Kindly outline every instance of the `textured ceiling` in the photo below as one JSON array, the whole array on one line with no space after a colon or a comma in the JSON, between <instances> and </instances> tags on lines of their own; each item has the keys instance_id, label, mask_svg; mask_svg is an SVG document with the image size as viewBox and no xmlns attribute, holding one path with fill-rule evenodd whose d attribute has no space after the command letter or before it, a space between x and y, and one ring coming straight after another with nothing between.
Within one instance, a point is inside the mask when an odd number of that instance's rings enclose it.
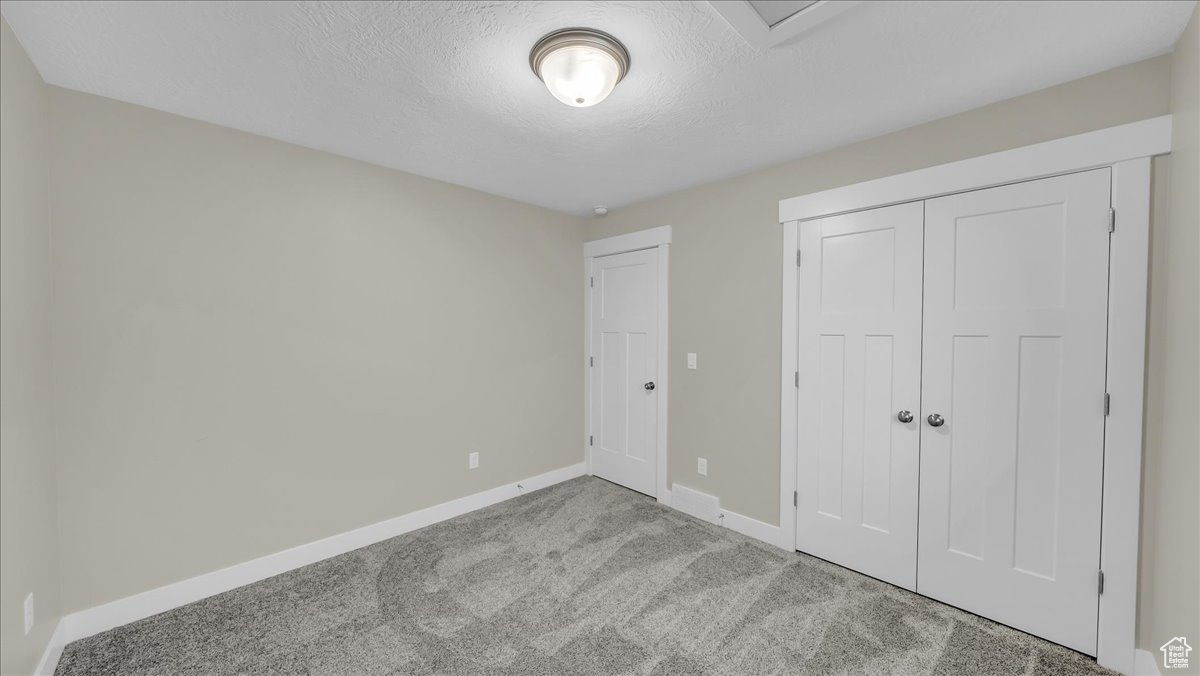
<instances>
[{"instance_id":1,"label":"textured ceiling","mask_svg":"<svg viewBox=\"0 0 1200 676\"><path fill-rule=\"evenodd\" d=\"M4 0L0 8L46 81L403 170L566 211L583 214L599 203L612 207L759 168L944 116L1170 51L1193 9L1194 2L864 2L785 45L760 52L747 45L706 2L31 2ZM528 50L540 36L557 28L582 25L601 29L619 37L632 53L632 71L607 100L594 108L574 109L555 101L527 66Z\"/></svg>"}]
</instances>

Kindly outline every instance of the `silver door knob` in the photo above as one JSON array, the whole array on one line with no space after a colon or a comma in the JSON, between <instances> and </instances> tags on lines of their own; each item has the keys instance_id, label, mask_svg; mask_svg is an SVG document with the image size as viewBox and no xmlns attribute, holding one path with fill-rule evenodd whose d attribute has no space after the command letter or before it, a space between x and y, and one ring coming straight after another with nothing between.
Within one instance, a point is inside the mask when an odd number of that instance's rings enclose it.
<instances>
[{"instance_id":1,"label":"silver door knob","mask_svg":"<svg viewBox=\"0 0 1200 676\"><path fill-rule=\"evenodd\" d=\"M656 386L654 382L648 382L644 384L644 389L650 391L654 390Z\"/></svg>"},{"instance_id":2,"label":"silver door knob","mask_svg":"<svg viewBox=\"0 0 1200 676\"><path fill-rule=\"evenodd\" d=\"M931 427L940 427L944 425L945 421L944 417L939 414L935 413L930 415L926 418L928 423Z\"/></svg>"},{"instance_id":3,"label":"silver door knob","mask_svg":"<svg viewBox=\"0 0 1200 676\"><path fill-rule=\"evenodd\" d=\"M902 423L909 423L913 421L914 417L910 411L906 410L902 410L897 413L897 420Z\"/></svg>"}]
</instances>

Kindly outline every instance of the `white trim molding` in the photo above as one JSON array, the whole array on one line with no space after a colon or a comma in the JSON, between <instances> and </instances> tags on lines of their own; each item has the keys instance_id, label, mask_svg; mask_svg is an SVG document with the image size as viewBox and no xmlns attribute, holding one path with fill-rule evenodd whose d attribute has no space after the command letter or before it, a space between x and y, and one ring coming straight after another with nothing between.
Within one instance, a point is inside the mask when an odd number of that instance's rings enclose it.
<instances>
[{"instance_id":1,"label":"white trim molding","mask_svg":"<svg viewBox=\"0 0 1200 676\"><path fill-rule=\"evenodd\" d=\"M780 527L757 520L726 509L720 506L720 497L702 494L716 500L716 511L710 516L702 512L695 511L687 505L681 505L671 497L681 489L689 490L678 484L673 484L672 490L668 492L665 501L662 495L657 501L665 507L669 507L692 518L726 528L771 545L780 545Z\"/></svg>"},{"instance_id":2,"label":"white trim molding","mask_svg":"<svg viewBox=\"0 0 1200 676\"><path fill-rule=\"evenodd\" d=\"M657 399L657 484L659 493L668 492L668 423L669 379L669 344L668 340L669 322L669 266L670 232L668 225L666 234L667 241L658 246L658 276L657 285L658 345L657 380L659 391Z\"/></svg>"},{"instance_id":3,"label":"white trim molding","mask_svg":"<svg viewBox=\"0 0 1200 676\"><path fill-rule=\"evenodd\" d=\"M656 500L669 506L671 493L667 479L668 438L669 364L669 255L672 238L672 229L670 224L649 229L587 242L583 245L585 316L584 394L585 424L583 443L587 473L591 475L591 446L588 440L593 435L591 421L591 372L590 359L593 355L591 341L592 286L591 281L593 260L598 257L653 248L657 249L658 276L656 283L658 330L657 348L658 352L656 381L657 399L657 435Z\"/></svg>"},{"instance_id":4,"label":"white trim molding","mask_svg":"<svg viewBox=\"0 0 1200 676\"><path fill-rule=\"evenodd\" d=\"M721 525L724 527L765 543L775 546L779 545L781 528L722 508L720 517Z\"/></svg>"},{"instance_id":5,"label":"white trim molding","mask_svg":"<svg viewBox=\"0 0 1200 676\"><path fill-rule=\"evenodd\" d=\"M1122 161L1170 153L1172 116L1164 115L1159 117L1018 148L783 200L779 204L779 222L784 223L834 215L1045 177L1113 165Z\"/></svg>"},{"instance_id":6,"label":"white trim molding","mask_svg":"<svg viewBox=\"0 0 1200 676\"><path fill-rule=\"evenodd\" d=\"M1103 167L1112 170L1111 204L1117 217L1110 248L1107 390L1113 403L1105 423L1101 563L1105 584L1100 596L1096 655L1099 664L1125 674L1134 673L1143 420L1149 242L1151 157L1170 153L1172 117L1168 115L784 200L779 205L784 234L782 301L780 519L779 541L787 548L795 548L795 513L797 421L795 377L798 358L798 301L797 236L802 221Z\"/></svg>"},{"instance_id":7,"label":"white trim molding","mask_svg":"<svg viewBox=\"0 0 1200 676\"><path fill-rule=\"evenodd\" d=\"M780 423L781 455L779 502L780 508L779 525L779 546L794 552L796 548L796 510L795 493L797 489L798 397L799 294L798 256L799 230L796 223L785 224L783 236L782 337L782 365L780 387L782 413Z\"/></svg>"},{"instance_id":8,"label":"white trim molding","mask_svg":"<svg viewBox=\"0 0 1200 676\"><path fill-rule=\"evenodd\" d=\"M672 230L670 225L658 227L631 233L590 241L584 243L584 258L590 258L652 248L671 244Z\"/></svg>"},{"instance_id":9,"label":"white trim molding","mask_svg":"<svg viewBox=\"0 0 1200 676\"><path fill-rule=\"evenodd\" d=\"M76 639L68 638L66 632L67 626L61 618L57 623L48 644L34 672L34 676L53 676L66 645Z\"/></svg>"},{"instance_id":10,"label":"white trim molding","mask_svg":"<svg viewBox=\"0 0 1200 676\"><path fill-rule=\"evenodd\" d=\"M747 44L759 50L763 50L788 42L811 30L860 3L861 0L820 0L773 25L768 25L749 2L745 0L710 0L710 4L743 39Z\"/></svg>"},{"instance_id":11,"label":"white trim molding","mask_svg":"<svg viewBox=\"0 0 1200 676\"><path fill-rule=\"evenodd\" d=\"M584 475L584 462L572 465L443 503L235 565L64 616L59 622L35 674L53 674L64 647L71 642L215 595L388 539Z\"/></svg>"},{"instance_id":12,"label":"white trim molding","mask_svg":"<svg viewBox=\"0 0 1200 676\"><path fill-rule=\"evenodd\" d=\"M1117 219L1110 245L1107 386L1111 404L1105 423L1105 442L1101 536L1101 564L1105 582L1099 605L1097 656L1099 663L1122 673L1132 673L1135 664L1134 645L1136 627L1143 432L1144 374L1146 347L1149 250L1151 158L1147 157L1113 163L1111 203Z\"/></svg>"},{"instance_id":13,"label":"white trim molding","mask_svg":"<svg viewBox=\"0 0 1200 676\"><path fill-rule=\"evenodd\" d=\"M1158 662L1154 655L1149 651L1139 649L1136 652L1134 668L1131 673L1135 676L1162 676L1158 668Z\"/></svg>"}]
</instances>

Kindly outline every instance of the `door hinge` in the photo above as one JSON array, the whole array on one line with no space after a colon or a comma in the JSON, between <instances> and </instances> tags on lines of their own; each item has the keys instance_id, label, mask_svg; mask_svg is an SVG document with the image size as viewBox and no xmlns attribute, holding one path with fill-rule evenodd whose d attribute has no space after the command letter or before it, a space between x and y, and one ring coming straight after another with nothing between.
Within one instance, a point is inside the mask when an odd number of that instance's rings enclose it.
<instances>
[{"instance_id":1,"label":"door hinge","mask_svg":"<svg viewBox=\"0 0 1200 676\"><path fill-rule=\"evenodd\" d=\"M1108 217L1108 230L1110 233L1115 232L1115 209L1111 208L1110 207Z\"/></svg>"},{"instance_id":2,"label":"door hinge","mask_svg":"<svg viewBox=\"0 0 1200 676\"><path fill-rule=\"evenodd\" d=\"M592 446L593 444L593 440L594 440L593 436L589 435L589 446Z\"/></svg>"},{"instance_id":3,"label":"door hinge","mask_svg":"<svg viewBox=\"0 0 1200 676\"><path fill-rule=\"evenodd\" d=\"M1102 595L1104 591L1104 573L1101 569L1098 573L1098 594Z\"/></svg>"},{"instance_id":4,"label":"door hinge","mask_svg":"<svg viewBox=\"0 0 1200 676\"><path fill-rule=\"evenodd\" d=\"M796 258L796 264L798 268L801 264L801 251L797 249Z\"/></svg>"},{"instance_id":5,"label":"door hinge","mask_svg":"<svg viewBox=\"0 0 1200 676\"><path fill-rule=\"evenodd\" d=\"M794 385L797 389L799 386L799 375L797 370L794 374Z\"/></svg>"},{"instance_id":6,"label":"door hinge","mask_svg":"<svg viewBox=\"0 0 1200 676\"><path fill-rule=\"evenodd\" d=\"M1111 402L1111 398L1109 392L1104 394L1103 408L1103 412L1104 416L1108 416L1110 414Z\"/></svg>"},{"instance_id":7,"label":"door hinge","mask_svg":"<svg viewBox=\"0 0 1200 676\"><path fill-rule=\"evenodd\" d=\"M589 367L594 367L594 357L589 356Z\"/></svg>"},{"instance_id":8,"label":"door hinge","mask_svg":"<svg viewBox=\"0 0 1200 676\"><path fill-rule=\"evenodd\" d=\"M798 491L794 491L793 494L793 505L794 507L798 507Z\"/></svg>"},{"instance_id":9,"label":"door hinge","mask_svg":"<svg viewBox=\"0 0 1200 676\"><path fill-rule=\"evenodd\" d=\"M594 288L594 277L590 277L589 280L589 286Z\"/></svg>"}]
</instances>

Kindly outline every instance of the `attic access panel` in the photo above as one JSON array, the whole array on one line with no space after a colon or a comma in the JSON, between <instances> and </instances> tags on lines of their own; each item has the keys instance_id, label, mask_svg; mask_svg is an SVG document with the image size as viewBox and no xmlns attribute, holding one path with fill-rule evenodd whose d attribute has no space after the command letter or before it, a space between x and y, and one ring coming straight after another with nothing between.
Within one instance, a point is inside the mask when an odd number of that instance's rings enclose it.
<instances>
[{"instance_id":1,"label":"attic access panel","mask_svg":"<svg viewBox=\"0 0 1200 676\"><path fill-rule=\"evenodd\" d=\"M859 4L860 0L710 0L710 4L748 44L762 51L793 39Z\"/></svg>"},{"instance_id":2,"label":"attic access panel","mask_svg":"<svg viewBox=\"0 0 1200 676\"><path fill-rule=\"evenodd\" d=\"M769 28L773 27L783 22L783 21L817 3L820 0L746 0Z\"/></svg>"}]
</instances>

